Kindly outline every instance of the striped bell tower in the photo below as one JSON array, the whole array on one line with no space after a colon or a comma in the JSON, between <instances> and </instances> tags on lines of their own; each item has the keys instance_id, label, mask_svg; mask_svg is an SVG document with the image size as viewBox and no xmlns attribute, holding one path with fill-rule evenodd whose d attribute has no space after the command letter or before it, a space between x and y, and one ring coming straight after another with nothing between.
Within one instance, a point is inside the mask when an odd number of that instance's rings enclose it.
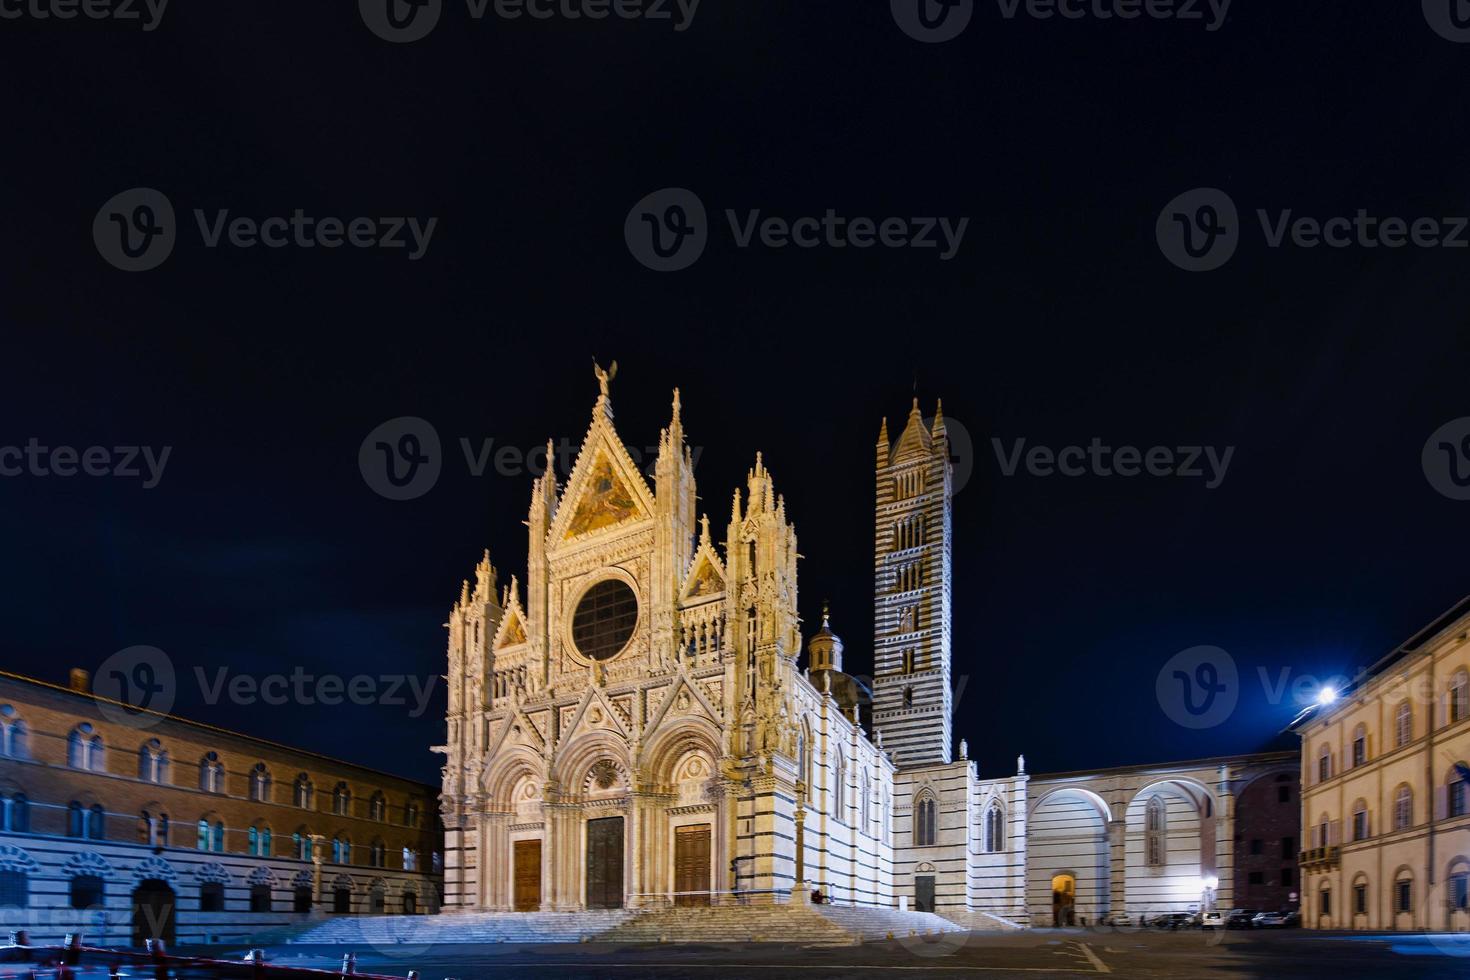
<instances>
[{"instance_id":1,"label":"striped bell tower","mask_svg":"<svg viewBox=\"0 0 1470 980\"><path fill-rule=\"evenodd\" d=\"M932 427L925 426L916 397L901 436L891 444L885 417L877 443L875 530L875 610L873 724L900 767L951 762L951 517L952 471L941 407L937 407Z\"/></svg>"}]
</instances>

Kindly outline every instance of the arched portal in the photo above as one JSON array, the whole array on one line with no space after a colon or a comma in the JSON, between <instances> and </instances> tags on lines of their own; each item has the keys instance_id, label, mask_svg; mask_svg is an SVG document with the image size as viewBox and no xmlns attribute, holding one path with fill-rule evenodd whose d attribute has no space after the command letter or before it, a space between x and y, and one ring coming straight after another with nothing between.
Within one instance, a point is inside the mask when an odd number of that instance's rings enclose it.
<instances>
[{"instance_id":1,"label":"arched portal","mask_svg":"<svg viewBox=\"0 0 1470 980\"><path fill-rule=\"evenodd\" d=\"M1127 911L1130 916L1193 911L1203 908L1214 889L1216 860L1213 798L1205 788L1191 781L1170 779L1145 786L1131 800L1125 814L1126 828L1125 891Z\"/></svg>"},{"instance_id":2,"label":"arched portal","mask_svg":"<svg viewBox=\"0 0 1470 980\"><path fill-rule=\"evenodd\" d=\"M1062 787L1042 796L1031 809L1027 827L1027 899L1032 922L1052 923L1055 906L1053 882L1060 877L1071 878L1070 901L1064 906L1073 921L1097 923L1108 913L1110 900L1108 838L1107 831L1108 807L1096 794L1079 787Z\"/></svg>"},{"instance_id":3,"label":"arched portal","mask_svg":"<svg viewBox=\"0 0 1470 980\"><path fill-rule=\"evenodd\" d=\"M171 946L174 942L176 926L176 897L174 891L165 880L150 878L139 883L132 894L132 944L143 947L148 939L161 939Z\"/></svg>"}]
</instances>

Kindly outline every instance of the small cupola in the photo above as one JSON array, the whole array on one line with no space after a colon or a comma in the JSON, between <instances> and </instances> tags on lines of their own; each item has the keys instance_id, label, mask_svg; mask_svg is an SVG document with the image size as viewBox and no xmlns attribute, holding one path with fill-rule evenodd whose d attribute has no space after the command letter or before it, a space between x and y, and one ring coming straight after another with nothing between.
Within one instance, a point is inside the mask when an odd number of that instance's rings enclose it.
<instances>
[{"instance_id":1,"label":"small cupola","mask_svg":"<svg viewBox=\"0 0 1470 980\"><path fill-rule=\"evenodd\" d=\"M821 629L809 640L807 648L809 660L808 665L810 671L828 670L842 672L842 662L843 642L830 628L830 617L828 604L824 601Z\"/></svg>"}]
</instances>

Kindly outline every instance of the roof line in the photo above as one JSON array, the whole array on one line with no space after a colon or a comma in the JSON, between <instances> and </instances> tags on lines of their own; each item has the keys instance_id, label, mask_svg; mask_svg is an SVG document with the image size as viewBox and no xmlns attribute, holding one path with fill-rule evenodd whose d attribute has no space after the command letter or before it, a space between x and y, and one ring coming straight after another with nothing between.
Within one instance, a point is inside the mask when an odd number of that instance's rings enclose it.
<instances>
[{"instance_id":1,"label":"roof line","mask_svg":"<svg viewBox=\"0 0 1470 980\"><path fill-rule=\"evenodd\" d=\"M362 771L423 787L437 794L439 790L432 785L407 777L344 760L307 749L298 748L246 733L224 728L183 717L136 706L89 692L75 690L70 687L0 669L0 678L17 681L91 701L115 705L130 712L149 714L165 720L208 731L238 738L288 752L304 755Z\"/></svg>"},{"instance_id":2,"label":"roof line","mask_svg":"<svg viewBox=\"0 0 1470 980\"><path fill-rule=\"evenodd\" d=\"M1149 764L1137 764L1062 772L1031 774L1031 780L1055 779L1079 776L1097 775L1105 772L1132 771L1155 769L1169 771L1197 768L1231 762L1257 762L1284 761L1296 758L1300 753L1287 750L1281 751L1219 756L1173 762Z\"/></svg>"}]
</instances>

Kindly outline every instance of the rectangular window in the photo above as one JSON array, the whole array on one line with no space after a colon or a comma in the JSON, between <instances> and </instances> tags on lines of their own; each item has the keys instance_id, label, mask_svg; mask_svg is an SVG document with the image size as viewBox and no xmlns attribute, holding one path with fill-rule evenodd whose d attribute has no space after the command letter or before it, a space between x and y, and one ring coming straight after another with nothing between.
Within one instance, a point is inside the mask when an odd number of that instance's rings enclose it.
<instances>
[{"instance_id":1,"label":"rectangular window","mask_svg":"<svg viewBox=\"0 0 1470 980\"><path fill-rule=\"evenodd\" d=\"M250 897L250 911L254 913L272 912L272 893L271 886L267 884L256 884L251 886Z\"/></svg>"},{"instance_id":2,"label":"rectangular window","mask_svg":"<svg viewBox=\"0 0 1470 980\"><path fill-rule=\"evenodd\" d=\"M1263 872L1257 871L1248 873L1248 885L1264 885L1264 876Z\"/></svg>"},{"instance_id":3,"label":"rectangular window","mask_svg":"<svg viewBox=\"0 0 1470 980\"><path fill-rule=\"evenodd\" d=\"M1250 843L1250 855L1259 855L1263 853L1264 842L1260 839L1252 839Z\"/></svg>"},{"instance_id":4,"label":"rectangular window","mask_svg":"<svg viewBox=\"0 0 1470 980\"><path fill-rule=\"evenodd\" d=\"M1395 907L1397 912L1411 912L1411 882L1407 880L1402 880L1395 883Z\"/></svg>"},{"instance_id":5,"label":"rectangular window","mask_svg":"<svg viewBox=\"0 0 1470 980\"><path fill-rule=\"evenodd\" d=\"M1280 871L1280 884L1284 887L1293 887L1295 883L1295 869L1291 868L1282 868Z\"/></svg>"},{"instance_id":6,"label":"rectangular window","mask_svg":"<svg viewBox=\"0 0 1470 980\"><path fill-rule=\"evenodd\" d=\"M1319 773L1318 778L1319 782L1326 782L1330 777L1330 756L1324 754L1319 759Z\"/></svg>"},{"instance_id":7,"label":"rectangular window","mask_svg":"<svg viewBox=\"0 0 1470 980\"><path fill-rule=\"evenodd\" d=\"M1296 847L1296 842L1294 837L1289 836L1281 838L1281 857L1285 860L1294 860L1297 858Z\"/></svg>"},{"instance_id":8,"label":"rectangular window","mask_svg":"<svg viewBox=\"0 0 1470 980\"><path fill-rule=\"evenodd\" d=\"M1363 884L1356 884L1353 889L1354 899L1354 910L1355 914L1364 915L1367 913L1367 886Z\"/></svg>"},{"instance_id":9,"label":"rectangular window","mask_svg":"<svg viewBox=\"0 0 1470 980\"><path fill-rule=\"evenodd\" d=\"M1452 908L1462 910L1470 908L1470 877L1463 872L1450 877L1450 892Z\"/></svg>"},{"instance_id":10,"label":"rectangular window","mask_svg":"<svg viewBox=\"0 0 1470 980\"><path fill-rule=\"evenodd\" d=\"M1330 916L1332 912L1331 894L1330 890L1325 890L1320 893L1320 914L1326 916Z\"/></svg>"}]
</instances>

